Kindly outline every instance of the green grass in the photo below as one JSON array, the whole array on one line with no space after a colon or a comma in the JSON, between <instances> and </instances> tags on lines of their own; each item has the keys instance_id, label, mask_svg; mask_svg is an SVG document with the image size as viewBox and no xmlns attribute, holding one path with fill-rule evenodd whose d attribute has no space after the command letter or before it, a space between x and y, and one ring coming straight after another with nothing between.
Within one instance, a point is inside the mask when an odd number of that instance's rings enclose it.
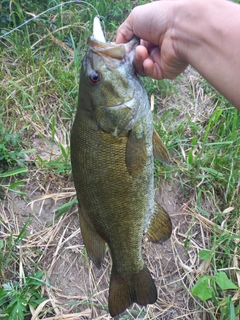
<instances>
[{"instance_id":1,"label":"green grass","mask_svg":"<svg viewBox=\"0 0 240 320\"><path fill-rule=\"evenodd\" d=\"M156 162L155 168L156 186L159 180L180 185L183 193L189 201L188 212L192 220L185 242L186 251L189 250L191 239L194 235L196 223L201 217L212 223L206 243L206 247L199 251L199 260L210 264L204 273L196 277L188 288L190 297L197 299L196 309L206 310L212 319L236 320L239 315L239 266L240 224L239 219L240 197L239 191L240 177L239 169L240 149L240 116L238 111L209 85L206 81L198 77L198 86L206 99L207 108L203 110L204 103L197 110L194 106L196 98L189 81L181 75L176 81L165 80L160 82L144 78L143 82L149 96L154 95L155 99L154 119L156 128L169 150L172 162L171 166L161 165ZM29 178L40 172L43 177L43 189L47 186L49 178L56 177L61 180L71 176L69 133L76 110L80 63L86 49L86 41L92 30L92 23L95 12L88 6L81 4L70 4L48 12L0 41L0 85L0 199L5 202L11 192L25 197ZM29 315L29 306L37 307L44 299L41 294L42 278L42 265L35 264L23 265L24 273L20 273L20 253L17 246L29 236L26 223L14 235L7 226L4 215L0 215L0 222L7 237L0 239L0 309L16 320L16 309L20 320ZM41 12L60 3L60 1L10 1L6 0L1 2L1 35ZM114 40L116 29L132 9L132 1L95 0L90 2L104 18L108 39ZM45 158L33 143L37 138L48 143L49 158ZM56 208L58 219L77 202L75 198L65 204ZM88 307L94 305L89 294ZM59 151L57 156L53 153L56 147ZM136 310L129 310L136 317ZM106 305L102 305L102 309L106 310ZM142 310L142 317L147 316ZM121 319L128 319L127 314ZM147 1L137 1L141 4Z\"/></svg>"},{"instance_id":2,"label":"green grass","mask_svg":"<svg viewBox=\"0 0 240 320\"><path fill-rule=\"evenodd\" d=\"M175 179L176 175L180 178L185 194L195 198L192 202L192 209L194 216L199 214L214 222L214 229L208 245L209 254L203 257L199 251L200 260L210 260L212 268L211 274L200 277L192 289L192 293L200 299L205 307L211 302L218 311L211 313L212 319L236 319L239 314L239 293L239 288L236 281L239 276L239 268L235 261L239 258L240 243L239 226L239 218L240 196L239 192L240 174L239 168L240 150L240 116L238 111L233 107L221 96L217 93L214 108L206 121L194 120L187 116L178 122L179 111L170 110L162 116L158 131L164 138L173 157L173 166L160 168L157 173L168 179ZM213 204L210 211L205 208L208 202ZM204 80L202 86L210 87ZM161 129L163 122L165 130ZM193 222L197 218L193 217Z\"/></svg>"}]
</instances>

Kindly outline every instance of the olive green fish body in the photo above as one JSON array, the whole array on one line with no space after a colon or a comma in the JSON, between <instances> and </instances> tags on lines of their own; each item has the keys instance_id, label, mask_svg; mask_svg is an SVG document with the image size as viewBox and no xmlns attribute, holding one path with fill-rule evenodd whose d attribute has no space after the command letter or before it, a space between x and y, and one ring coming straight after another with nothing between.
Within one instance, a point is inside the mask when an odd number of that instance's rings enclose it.
<instances>
[{"instance_id":1,"label":"olive green fish body","mask_svg":"<svg viewBox=\"0 0 240 320\"><path fill-rule=\"evenodd\" d=\"M135 264L143 266L140 247L147 212L152 212L153 200L152 173L148 175L148 171L152 166L152 150L150 154L151 137L146 137L146 150L148 145L149 153L146 165L142 169L140 173L134 178L129 174L126 164L126 152L128 136L115 137L99 129L94 121L91 120L86 112L80 112L81 124L77 126L77 133L73 127L72 134L78 136L78 139L73 141L71 146L73 150L77 150L81 149L81 156L75 152L72 155L72 159L74 174L74 179L78 197L80 209L83 208L94 225L98 233L109 245L113 260L113 264L116 269L124 269L123 263L131 268ZM127 270L121 270L124 272L130 272Z\"/></svg>"},{"instance_id":2,"label":"olive green fish body","mask_svg":"<svg viewBox=\"0 0 240 320\"><path fill-rule=\"evenodd\" d=\"M157 297L156 288L149 272L144 263L141 252L142 235L145 231L152 241L166 240L171 234L171 223L165 211L154 202L153 159L153 140L154 134L153 123L147 95L135 72L132 62L135 48L138 43L136 39L125 45L102 44L91 38L89 42L89 48L82 64L79 91L78 109L71 133L71 157L73 176L79 203L80 226L88 254L98 268L100 267L104 256L105 241L109 247L113 263L110 283L109 302L109 309L112 317L124 311L133 301L143 305L156 302ZM159 157L166 159L169 155L163 156Z\"/></svg>"}]
</instances>

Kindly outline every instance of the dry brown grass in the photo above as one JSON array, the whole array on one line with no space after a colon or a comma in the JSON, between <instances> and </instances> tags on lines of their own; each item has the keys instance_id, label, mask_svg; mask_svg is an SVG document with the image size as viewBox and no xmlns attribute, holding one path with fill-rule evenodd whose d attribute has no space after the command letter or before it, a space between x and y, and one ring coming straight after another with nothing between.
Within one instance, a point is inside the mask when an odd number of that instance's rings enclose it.
<instances>
[{"instance_id":1,"label":"dry brown grass","mask_svg":"<svg viewBox=\"0 0 240 320\"><path fill-rule=\"evenodd\" d=\"M78 224L77 207L73 208L57 220L54 220L56 213L55 209L64 203L71 200L75 193L71 177L64 178L64 182L60 183L61 177L56 177L50 172L44 177L40 169L33 168L29 173L24 188L27 196L23 198L11 192L6 193L1 205L0 213L2 222L1 237L7 240L11 231L16 238L29 215L32 215L27 231L27 235L18 246L18 258L12 267L19 274L30 272L32 267L36 265L41 269L45 270L45 280L47 284L43 288L43 295L48 298L36 310L32 310L32 319L37 319L41 312L41 319L110 319L107 307L109 279L111 264L110 256L107 252L102 270L97 270L87 258ZM160 188L156 190L156 196L170 214L173 222L173 231L171 239L161 245L154 245L143 238L143 253L146 263L154 278L158 289L158 300L155 304L142 308L136 304L130 308L121 319L209 319L210 304L206 310L202 305L197 312L199 303L192 295L189 290L199 277L207 271L210 265L209 261L200 261L198 254L199 250L207 247L210 234L213 230L214 223L193 210L195 198L193 194L188 197L184 196L179 181L160 183ZM32 144L37 147L37 153L47 160L52 159L60 154L56 144L48 153L49 146L46 141L36 138ZM182 112L197 110L186 105ZM64 142L64 134L57 134L63 139L56 139ZM209 198L205 206L213 206ZM162 106L170 102L162 101Z\"/></svg>"},{"instance_id":2,"label":"dry brown grass","mask_svg":"<svg viewBox=\"0 0 240 320\"><path fill-rule=\"evenodd\" d=\"M10 193L1 206L1 218L4 228L1 234L4 239L9 238L9 233L13 232L14 236L18 235L29 214L33 214L28 229L28 234L17 247L18 253L18 259L15 263L14 268L20 275L24 272L31 271L32 266L36 265L46 271L45 280L48 285L44 286L44 294L48 299L35 310L32 310L32 319L38 319L38 315L44 310L43 319L110 319L107 309L107 304L109 277L111 266L110 257L107 253L102 270L97 270L88 259L85 252L80 233L76 207L58 220L54 222L54 210L58 205L72 197L74 192L46 194L40 198L36 191L31 196L32 201L28 202ZM135 311L134 318L128 310L129 319L138 319L138 312L141 319L203 319L204 309L196 313L196 307L198 303L190 293L189 288L195 283L196 279L208 269L209 262L202 263L198 257L198 251L206 246L212 226L212 222L207 219L200 218L194 214L195 218L194 226L191 218L193 214L190 205L182 195L179 186L168 184L161 187L161 192L157 193L158 200L164 199L163 203L170 213L173 223L173 231L171 239L162 245L155 245L143 239L143 254L146 262L155 280L159 295L158 301L153 305L142 308L136 305L130 309ZM187 237L189 242L187 251L184 247ZM54 313L54 317L48 317L49 310ZM51 185L48 189L53 189L55 185ZM193 227L190 237L189 229ZM147 312L143 318L142 311Z\"/></svg>"}]
</instances>

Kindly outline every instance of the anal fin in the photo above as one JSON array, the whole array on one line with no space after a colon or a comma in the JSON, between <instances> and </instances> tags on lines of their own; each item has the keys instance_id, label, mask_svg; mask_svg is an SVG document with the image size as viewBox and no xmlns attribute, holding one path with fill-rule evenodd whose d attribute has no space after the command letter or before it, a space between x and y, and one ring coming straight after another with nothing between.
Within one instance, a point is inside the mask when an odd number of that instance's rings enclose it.
<instances>
[{"instance_id":1,"label":"anal fin","mask_svg":"<svg viewBox=\"0 0 240 320\"><path fill-rule=\"evenodd\" d=\"M153 154L154 158L158 160L159 161L169 164L170 162L169 154L167 149L166 148L157 132L154 130L152 139L153 141Z\"/></svg>"},{"instance_id":2,"label":"anal fin","mask_svg":"<svg viewBox=\"0 0 240 320\"><path fill-rule=\"evenodd\" d=\"M149 240L153 242L160 242L160 243L170 238L172 230L172 225L171 220L168 214L162 206L155 201L154 210L154 212L151 218L150 223L146 232L146 234Z\"/></svg>"},{"instance_id":3,"label":"anal fin","mask_svg":"<svg viewBox=\"0 0 240 320\"><path fill-rule=\"evenodd\" d=\"M79 212L80 226L83 239L89 258L92 260L96 267L100 269L102 262L104 258L105 250L105 242L99 234L98 234L89 218L88 218L86 213L84 209L79 207Z\"/></svg>"}]
</instances>

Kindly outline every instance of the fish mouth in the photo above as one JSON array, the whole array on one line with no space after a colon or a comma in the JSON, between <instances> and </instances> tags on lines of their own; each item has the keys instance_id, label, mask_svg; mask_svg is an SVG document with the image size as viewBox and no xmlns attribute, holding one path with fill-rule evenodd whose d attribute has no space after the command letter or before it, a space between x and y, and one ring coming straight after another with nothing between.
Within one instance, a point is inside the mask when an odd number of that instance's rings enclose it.
<instances>
[{"instance_id":1,"label":"fish mouth","mask_svg":"<svg viewBox=\"0 0 240 320\"><path fill-rule=\"evenodd\" d=\"M134 56L136 47L139 45L139 38L135 37L129 42L125 44L117 44L109 42L102 42L91 36L88 40L88 46L91 47L92 51L97 54L103 56L119 60L123 60L124 58L127 60L132 60L133 56Z\"/></svg>"},{"instance_id":2,"label":"fish mouth","mask_svg":"<svg viewBox=\"0 0 240 320\"><path fill-rule=\"evenodd\" d=\"M92 50L95 53L102 56L119 60L123 60L124 58L127 60L133 60L133 55L134 57L136 47L139 45L140 41L137 37L133 37L128 43L122 44L118 44L110 42L106 42L101 26L100 22L99 17L95 17L94 19L93 30L93 35L89 37L88 41L88 45Z\"/></svg>"}]
</instances>

